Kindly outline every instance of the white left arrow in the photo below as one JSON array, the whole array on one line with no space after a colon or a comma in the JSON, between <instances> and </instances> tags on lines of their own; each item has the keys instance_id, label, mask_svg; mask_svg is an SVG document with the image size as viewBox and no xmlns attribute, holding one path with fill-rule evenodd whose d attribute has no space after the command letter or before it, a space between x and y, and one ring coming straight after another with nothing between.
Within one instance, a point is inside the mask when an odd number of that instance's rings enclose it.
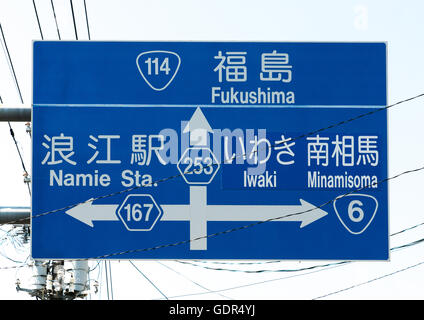
<instances>
[{"instance_id":1,"label":"white left arrow","mask_svg":"<svg viewBox=\"0 0 424 320\"><path fill-rule=\"evenodd\" d=\"M66 211L66 214L92 227L94 226L92 221L115 221L119 220L115 212L119 205L98 205L100 204L93 205L91 200L82 204L76 206Z\"/></svg>"}]
</instances>

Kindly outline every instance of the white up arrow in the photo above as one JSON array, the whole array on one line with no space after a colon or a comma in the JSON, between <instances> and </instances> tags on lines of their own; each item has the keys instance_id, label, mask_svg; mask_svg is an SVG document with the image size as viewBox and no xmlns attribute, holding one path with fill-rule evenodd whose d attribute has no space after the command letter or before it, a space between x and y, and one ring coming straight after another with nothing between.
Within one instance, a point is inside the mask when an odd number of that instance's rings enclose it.
<instances>
[{"instance_id":1,"label":"white up arrow","mask_svg":"<svg viewBox=\"0 0 424 320\"><path fill-rule=\"evenodd\" d=\"M207 146L207 136L208 132L214 133L212 129L200 108L198 106L190 120L184 128L183 133L190 132L190 145L195 146Z\"/></svg>"}]
</instances>

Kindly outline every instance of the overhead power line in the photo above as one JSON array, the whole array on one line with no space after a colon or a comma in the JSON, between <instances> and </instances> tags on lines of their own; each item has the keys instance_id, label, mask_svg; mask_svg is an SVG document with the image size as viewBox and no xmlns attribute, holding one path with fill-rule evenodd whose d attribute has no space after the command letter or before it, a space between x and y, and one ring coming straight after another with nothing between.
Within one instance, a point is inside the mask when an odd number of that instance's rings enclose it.
<instances>
[{"instance_id":1,"label":"overhead power line","mask_svg":"<svg viewBox=\"0 0 424 320\"><path fill-rule=\"evenodd\" d=\"M163 266L177 274L182 277L189 281L195 285L201 288L209 293L214 293L213 291L205 287L197 282L193 280L181 273L168 266L165 264L158 261L156 262ZM219 293L217 294L226 299L232 299Z\"/></svg>"},{"instance_id":2,"label":"overhead power line","mask_svg":"<svg viewBox=\"0 0 424 320\"><path fill-rule=\"evenodd\" d=\"M274 264L283 262L283 260L272 260L266 261L244 262L240 262L214 261L192 260L193 264L197 266L196 263L206 264L219 265L235 265L239 266L248 265L261 265ZM424 221L420 223L412 226L390 234L390 237L396 236L403 233L424 225ZM391 250L395 250L411 245L409 244L401 246L392 248ZM416 241L421 242L422 239ZM177 260L175 261L179 262L181 261Z\"/></svg>"},{"instance_id":3,"label":"overhead power line","mask_svg":"<svg viewBox=\"0 0 424 320\"><path fill-rule=\"evenodd\" d=\"M424 225L424 221L423 223L418 224L408 228L404 229L400 231L394 232L396 233L391 234L391 236L397 235L402 233L416 228L420 226Z\"/></svg>"},{"instance_id":4,"label":"overhead power line","mask_svg":"<svg viewBox=\"0 0 424 320\"><path fill-rule=\"evenodd\" d=\"M41 37L42 40L44 40L43 34L39 18L37 8L35 2L35 0L31 1L33 2L34 12L35 10L36 19L38 24L39 30Z\"/></svg>"},{"instance_id":5,"label":"overhead power line","mask_svg":"<svg viewBox=\"0 0 424 320\"><path fill-rule=\"evenodd\" d=\"M70 209L83 204L110 197L130 192L141 188L153 186L168 181L181 177L182 175L181 173L174 175L159 179L139 186L135 186L98 197L88 199L85 201L60 208L43 213L34 215L33 218L41 217L42 216L61 211ZM415 96L399 101L395 103L382 108L379 108L370 112L365 113L353 118L339 122L324 128L319 129L309 133L290 139L286 141L280 142L281 143L292 141L335 127L358 119L375 113L381 111L424 96L424 92ZM233 157L228 161L232 161L236 157L245 157L248 155L245 153ZM218 165L213 163L208 165L203 166L202 169L204 169L208 167ZM184 173L186 174L193 172L199 169L194 169L192 171L188 171ZM417 171L424 169L422 168L417 168ZM404 174L409 173L409 171L402 173ZM378 182L374 184L378 184ZM366 188L367 186L363 187Z\"/></svg>"},{"instance_id":6,"label":"overhead power line","mask_svg":"<svg viewBox=\"0 0 424 320\"><path fill-rule=\"evenodd\" d=\"M151 283L162 295L165 299L174 298L197 295L208 294L215 293L220 294L220 292L227 291L270 282L282 280L305 275L326 270L345 264L355 262L353 261L344 261L335 263L331 263L324 265L318 265L306 268L300 268L296 270L291 270L295 273L294 271L310 271L308 272L299 274L281 278L265 280L263 281L222 289L216 290L211 290L207 289L200 285L196 283L194 283L206 290L206 292L202 292L183 295L179 296L167 297L151 280L147 278L143 272L133 264L131 260L129 262L135 267L137 271ZM358 284L315 298L313 299L319 299L345 291L364 285L407 270L411 269L420 265L424 264L424 262L420 262L420 263L410 266L365 282ZM424 238L403 245L391 248L391 250L396 250L402 248L410 247L418 244L424 242ZM7 270L20 268L27 267L32 267L32 263L25 263L20 265L0 267L0 270ZM412 229L409 228L404 230L406 231ZM172 268L171 270L175 272ZM99 262L96 264L99 265Z\"/></svg>"},{"instance_id":7,"label":"overhead power line","mask_svg":"<svg viewBox=\"0 0 424 320\"><path fill-rule=\"evenodd\" d=\"M28 174L28 172L26 168L20 151L15 136L13 128L11 126L10 122L8 122L9 127L11 136L13 140L17 150L24 172Z\"/></svg>"},{"instance_id":8,"label":"overhead power line","mask_svg":"<svg viewBox=\"0 0 424 320\"><path fill-rule=\"evenodd\" d=\"M25 264L10 266L8 266L0 267L0 270L4 270L17 269L27 267L32 267L33 265L29 263L25 263Z\"/></svg>"},{"instance_id":9,"label":"overhead power line","mask_svg":"<svg viewBox=\"0 0 424 320\"><path fill-rule=\"evenodd\" d=\"M87 31L88 35L88 39L91 40L90 30L88 16L87 11L86 0L84 0L84 8L86 20Z\"/></svg>"},{"instance_id":10,"label":"overhead power line","mask_svg":"<svg viewBox=\"0 0 424 320\"><path fill-rule=\"evenodd\" d=\"M255 274L272 272L277 273L277 272L286 273L290 273L294 272L307 271L315 269L322 268L350 263L352 261L345 261L329 263L317 265L306 267L290 269L278 269L274 270L272 269L250 270L241 270L237 269L221 268L211 267L203 265L201 266L192 262L186 261L177 260L178 263L198 267L209 270L218 271L238 272L243 273L257 273Z\"/></svg>"},{"instance_id":11,"label":"overhead power line","mask_svg":"<svg viewBox=\"0 0 424 320\"><path fill-rule=\"evenodd\" d=\"M236 272L245 273L289 273L296 272L305 271L322 268L347 264L355 262L349 260L316 265L306 267L290 269L271 269L249 270L245 270L225 268L219 267L220 268L203 265L199 265L190 261L186 261L176 260L178 263L197 267L209 270L220 271ZM393 251L417 245L424 242L424 238L419 239L400 246L392 247L389 251ZM282 262L281 260L276 262ZM409 230L413 228L409 228Z\"/></svg>"},{"instance_id":12,"label":"overhead power line","mask_svg":"<svg viewBox=\"0 0 424 320\"><path fill-rule=\"evenodd\" d=\"M15 136L13 128L11 126L10 122L8 122L9 127L11 136L13 140L16 147L21 164L25 174L25 177L28 177L29 174L27 170L22 156L16 139ZM28 182L27 184L26 182L28 190L30 197L31 195L31 190Z\"/></svg>"},{"instance_id":13,"label":"overhead power line","mask_svg":"<svg viewBox=\"0 0 424 320\"><path fill-rule=\"evenodd\" d=\"M59 40L61 40L61 37L59 29L56 15L55 10L54 3L53 5L53 0L51 0L51 5L52 9L55 22L56 26L56 28Z\"/></svg>"},{"instance_id":14,"label":"overhead power line","mask_svg":"<svg viewBox=\"0 0 424 320\"><path fill-rule=\"evenodd\" d=\"M115 253L108 254L90 258L91 259L98 259L109 258L115 256L133 253L151 251L164 248L177 246L185 244L205 238L210 238L234 232L246 229L269 222L278 220L284 218L301 214L314 210L321 208L337 200L364 189L369 187L372 185L368 185L351 191L328 201L320 205L320 206L303 211L298 212L261 221L259 221L246 225L218 232L204 236L191 239L184 240L173 243L146 248L140 249L133 249ZM384 179L372 184L374 186L379 184L384 183L390 180L395 179L406 174L409 174L424 170L424 166L418 168L405 171L392 177Z\"/></svg>"},{"instance_id":15,"label":"overhead power line","mask_svg":"<svg viewBox=\"0 0 424 320\"><path fill-rule=\"evenodd\" d=\"M91 198L81 202L56 209L46 212L34 215L33 218L41 217L42 216L61 211L70 209L79 205L114 196L121 194L130 192L141 188L148 187L174 179L182 176L181 172L180 174L163 178L144 184L140 186L136 186L118 191L108 194L94 198ZM354 118L349 119L327 127L319 129L307 134L303 134L303 135L296 138L290 139L290 141L313 134L317 132L325 130L349 122L353 121L360 118L401 104L418 98L424 96L424 92L415 96L399 101L395 103L379 109L371 111ZM203 169L216 164L202 166ZM237 155L245 157L248 154ZM422 170L422 168L417 168L416 170ZM187 171L186 174L191 172ZM403 174L409 173L408 171ZM192 172L198 169L194 169ZM366 188L367 186L363 187Z\"/></svg>"},{"instance_id":16,"label":"overhead power line","mask_svg":"<svg viewBox=\"0 0 424 320\"><path fill-rule=\"evenodd\" d=\"M99 259L131 253L155 250L162 248L180 245L205 238L209 238L245 229L268 222L278 220L284 218L301 214L320 208L348 195L366 188L380 184L399 177L403 175L419 171L424 169L424 167L420 167L415 169L405 171L395 176L378 181L369 186L365 186L347 193L334 199L327 201L318 207L284 216L272 218L265 220L234 228L192 239L185 240L170 244L156 246L149 248L128 250L123 252L113 253L97 257L93 257L90 259ZM34 215L32 218L36 218L75 207L78 205L113 196L151 185L167 181L181 176L181 174L177 174L177 175L157 180L145 185L137 186L109 194L86 200L86 201L61 208ZM403 100L382 108L369 112L357 117L343 121L325 128L319 129L319 131L334 127L341 124L358 119L365 116L400 104L424 96L424 92L420 94ZM12 223L18 222L20 220L17 220ZM307 135L305 133L302 137Z\"/></svg>"},{"instance_id":17,"label":"overhead power line","mask_svg":"<svg viewBox=\"0 0 424 320\"><path fill-rule=\"evenodd\" d=\"M371 185L364 186L360 188L352 190L351 191L339 196L324 203L317 207L312 208L304 211L301 211L286 215L272 218L265 220L259 221L246 225L218 232L204 236L191 239L184 240L173 243L147 248L139 249L133 249L120 252L103 255L102 256L87 258L90 259L101 259L124 254L139 252L150 251L170 247L178 246L205 238L210 238L229 233L250 228L267 222L275 221L280 219L289 217L305 213L314 210L321 208L337 200L345 197L349 195L362 190L400 177L404 175L414 173L419 171L424 170L424 166L418 168L407 170L396 175L376 182ZM31 217L33 218L38 218L50 214L65 210L69 207L74 207L77 205L73 205L65 208L57 209L50 211L45 212ZM23 219L18 219L14 221L9 221L7 224L16 224L27 219L27 218ZM1 223L0 225L6 224L7 223ZM78 259L81 260L88 260L86 259ZM94 201L92 198L90 201Z\"/></svg>"},{"instance_id":18,"label":"overhead power line","mask_svg":"<svg viewBox=\"0 0 424 320\"><path fill-rule=\"evenodd\" d=\"M247 287L283 280L290 279L324 271L345 265L349 263L353 263L356 261L341 261L343 262L330 263L327 265L318 265L314 266L308 270L304 270L304 268L294 269L293 268L293 272L287 272L291 274L291 275L283 277L270 279L265 280L241 285L222 289L214 290L210 292L202 292L173 296L168 298L180 298L184 297L202 295L211 293L215 293L219 294L221 292L235 290ZM391 248L390 251L404 248L413 246L418 244L424 242L424 238L419 240L413 241L407 244ZM414 227L412 227L404 230L407 231ZM297 272L301 272L306 271L308 272L299 273Z\"/></svg>"},{"instance_id":19,"label":"overhead power line","mask_svg":"<svg viewBox=\"0 0 424 320\"><path fill-rule=\"evenodd\" d=\"M22 104L24 103L19 85L15 71L13 64L7 44L5 36L0 22L0 31L3 39L2 46L5 53L8 59L10 69L14 79L16 88L17 90Z\"/></svg>"},{"instance_id":20,"label":"overhead power line","mask_svg":"<svg viewBox=\"0 0 424 320\"><path fill-rule=\"evenodd\" d=\"M130 264L145 278L156 290L167 300L168 300L168 297L153 283L139 268L130 260L129 259Z\"/></svg>"},{"instance_id":21,"label":"overhead power line","mask_svg":"<svg viewBox=\"0 0 424 320\"><path fill-rule=\"evenodd\" d=\"M72 16L74 28L76 40L78 40L78 36L76 24L75 18L73 5L73 1L71 0L70 0L70 4L71 8Z\"/></svg>"},{"instance_id":22,"label":"overhead power line","mask_svg":"<svg viewBox=\"0 0 424 320\"><path fill-rule=\"evenodd\" d=\"M364 285L371 283L375 281L380 280L387 277L392 276L399 273L415 268L424 264L424 261L418 263L396 271L392 272L364 282L353 285L349 287L332 292L315 298L311 300L316 300L324 298L333 295L350 290L358 287Z\"/></svg>"},{"instance_id":23,"label":"overhead power line","mask_svg":"<svg viewBox=\"0 0 424 320\"><path fill-rule=\"evenodd\" d=\"M111 295L112 300L114 300L114 296L113 285L112 276L111 261L108 261L109 267L109 281L110 285Z\"/></svg>"},{"instance_id":24,"label":"overhead power line","mask_svg":"<svg viewBox=\"0 0 424 320\"><path fill-rule=\"evenodd\" d=\"M210 238L246 229L265 223L278 220L284 218L301 214L314 210L321 208L337 200L359 191L368 188L372 185L369 185L351 191L328 201L324 203L317 207L312 208L307 210L294 213L277 217L266 219L268 220L259 221L246 225L218 232L204 236L191 239L184 240L173 243L147 248L139 249L133 249L120 252L103 255L96 257L88 258L91 259L98 259L109 258L113 256L122 255L130 253L143 252L147 251L151 251L163 248L177 246L201 239L206 238ZM391 177L383 179L377 182L372 184L374 186L379 184L384 183L390 180L395 179L406 174L414 173L419 171L424 170L424 166L414 169L408 170ZM60 211L66 210L62 208L46 212L32 217L35 218L43 216ZM20 219L15 221L9 222L10 224L17 223ZM78 259L81 260L88 260L86 259Z\"/></svg>"},{"instance_id":25,"label":"overhead power line","mask_svg":"<svg viewBox=\"0 0 424 320\"><path fill-rule=\"evenodd\" d=\"M109 284L108 269L107 261L105 259L104 263L105 271L106 284L107 288L107 299L110 300L109 288Z\"/></svg>"}]
</instances>

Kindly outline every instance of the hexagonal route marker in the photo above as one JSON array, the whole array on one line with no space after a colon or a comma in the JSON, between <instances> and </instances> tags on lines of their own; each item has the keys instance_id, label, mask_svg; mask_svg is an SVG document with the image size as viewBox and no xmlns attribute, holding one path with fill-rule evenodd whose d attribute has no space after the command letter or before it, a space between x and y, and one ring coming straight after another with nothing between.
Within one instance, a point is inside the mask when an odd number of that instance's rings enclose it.
<instances>
[{"instance_id":1,"label":"hexagonal route marker","mask_svg":"<svg viewBox=\"0 0 424 320\"><path fill-rule=\"evenodd\" d=\"M182 156L177 164L177 167L186 182L191 185L205 185L211 182L218 171L220 167L220 165L217 159L211 150L207 147L191 147L186 149Z\"/></svg>"},{"instance_id":2,"label":"hexagonal route marker","mask_svg":"<svg viewBox=\"0 0 424 320\"><path fill-rule=\"evenodd\" d=\"M155 225L160 219L163 213L161 208L150 194L129 194L125 199L119 207L116 212L118 216L125 226L129 231L148 231L152 230Z\"/></svg>"}]
</instances>

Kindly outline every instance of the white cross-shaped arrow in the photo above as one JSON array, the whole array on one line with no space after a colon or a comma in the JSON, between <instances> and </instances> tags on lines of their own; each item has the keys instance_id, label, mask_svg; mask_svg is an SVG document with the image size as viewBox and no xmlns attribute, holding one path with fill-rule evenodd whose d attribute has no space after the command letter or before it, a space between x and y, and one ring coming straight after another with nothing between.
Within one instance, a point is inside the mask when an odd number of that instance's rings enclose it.
<instances>
[{"instance_id":1,"label":"white cross-shaped arrow","mask_svg":"<svg viewBox=\"0 0 424 320\"><path fill-rule=\"evenodd\" d=\"M207 205L207 191L206 186L190 186L190 205L161 205L163 211L163 215L160 221L190 221L190 250L207 250L207 221L265 221L271 219L278 222L289 221L296 221L301 222L300 229L327 215L328 213L301 199L300 200L300 205L268 205L264 206L260 205Z\"/></svg>"}]
</instances>

